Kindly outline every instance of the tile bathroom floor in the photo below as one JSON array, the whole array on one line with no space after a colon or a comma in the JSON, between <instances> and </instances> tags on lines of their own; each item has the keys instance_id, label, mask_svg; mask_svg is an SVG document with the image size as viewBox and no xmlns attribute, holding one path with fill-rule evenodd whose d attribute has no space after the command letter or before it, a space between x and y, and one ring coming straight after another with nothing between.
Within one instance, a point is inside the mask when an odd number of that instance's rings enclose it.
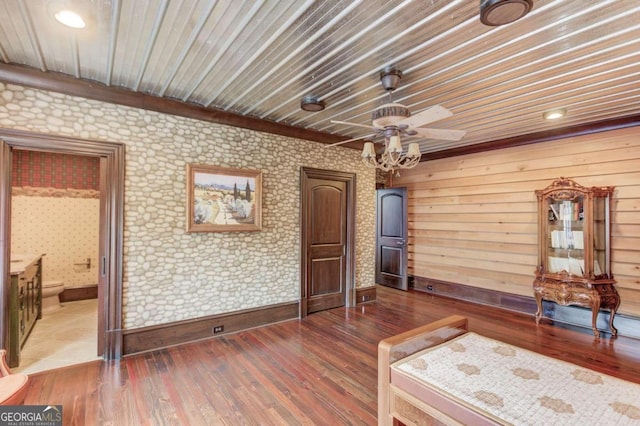
<instances>
[{"instance_id":1,"label":"tile bathroom floor","mask_svg":"<svg viewBox=\"0 0 640 426\"><path fill-rule=\"evenodd\" d=\"M97 299L90 299L64 303L62 308L54 312L44 314L42 319L37 321L21 352L20 367L12 368L12 372L21 372L27 374L100 359L97 355Z\"/></svg>"}]
</instances>

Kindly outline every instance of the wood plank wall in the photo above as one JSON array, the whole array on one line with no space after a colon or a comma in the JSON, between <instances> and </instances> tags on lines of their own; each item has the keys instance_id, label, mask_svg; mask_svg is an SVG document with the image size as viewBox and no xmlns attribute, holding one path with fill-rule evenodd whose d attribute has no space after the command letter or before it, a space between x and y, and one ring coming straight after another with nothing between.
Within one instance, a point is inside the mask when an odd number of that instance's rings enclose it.
<instances>
[{"instance_id":1,"label":"wood plank wall","mask_svg":"<svg viewBox=\"0 0 640 426\"><path fill-rule=\"evenodd\" d=\"M532 285L537 259L537 206L534 191L545 187L559 177L572 178L584 186L616 186L612 206L612 269L622 301L619 313L640 316L640 126L553 141L423 162L416 169L402 171L401 176L393 179L392 186L408 188L409 254L409 273L416 276L528 296L532 296Z\"/></svg>"}]
</instances>

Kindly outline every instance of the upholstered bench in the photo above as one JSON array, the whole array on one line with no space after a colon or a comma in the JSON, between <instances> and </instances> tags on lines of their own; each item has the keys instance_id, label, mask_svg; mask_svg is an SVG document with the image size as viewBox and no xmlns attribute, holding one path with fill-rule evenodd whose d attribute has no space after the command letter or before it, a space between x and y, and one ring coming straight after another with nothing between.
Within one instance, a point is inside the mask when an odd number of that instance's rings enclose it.
<instances>
[{"instance_id":1,"label":"upholstered bench","mask_svg":"<svg viewBox=\"0 0 640 426\"><path fill-rule=\"evenodd\" d=\"M433 424L518 425L560 424L564 425L609 424L640 424L640 385L619 379L494 340L467 331L467 320L463 317L455 316L381 341L379 347L379 425L393 424L395 419L407 425Z\"/></svg>"}]
</instances>

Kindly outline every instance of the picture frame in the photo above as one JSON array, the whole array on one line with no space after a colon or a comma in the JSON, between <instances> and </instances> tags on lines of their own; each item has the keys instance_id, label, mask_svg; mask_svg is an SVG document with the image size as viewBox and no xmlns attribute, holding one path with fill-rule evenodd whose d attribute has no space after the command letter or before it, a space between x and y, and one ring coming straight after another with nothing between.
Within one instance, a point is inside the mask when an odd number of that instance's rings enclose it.
<instances>
[{"instance_id":1,"label":"picture frame","mask_svg":"<svg viewBox=\"0 0 640 426\"><path fill-rule=\"evenodd\" d=\"M262 172L258 170L222 167L202 164L187 164L187 209L187 232L230 232L259 231L262 227Z\"/></svg>"}]
</instances>

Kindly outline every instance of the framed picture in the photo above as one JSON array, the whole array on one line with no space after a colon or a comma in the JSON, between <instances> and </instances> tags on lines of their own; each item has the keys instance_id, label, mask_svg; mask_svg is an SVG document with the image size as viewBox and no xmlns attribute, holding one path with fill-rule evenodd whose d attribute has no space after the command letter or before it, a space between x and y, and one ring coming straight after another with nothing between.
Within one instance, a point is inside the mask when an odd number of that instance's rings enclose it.
<instances>
[{"instance_id":1,"label":"framed picture","mask_svg":"<svg viewBox=\"0 0 640 426\"><path fill-rule=\"evenodd\" d=\"M241 231L259 231L261 227L262 172L257 170L228 168L199 164L187 164L187 232L218 232Z\"/></svg>"}]
</instances>

